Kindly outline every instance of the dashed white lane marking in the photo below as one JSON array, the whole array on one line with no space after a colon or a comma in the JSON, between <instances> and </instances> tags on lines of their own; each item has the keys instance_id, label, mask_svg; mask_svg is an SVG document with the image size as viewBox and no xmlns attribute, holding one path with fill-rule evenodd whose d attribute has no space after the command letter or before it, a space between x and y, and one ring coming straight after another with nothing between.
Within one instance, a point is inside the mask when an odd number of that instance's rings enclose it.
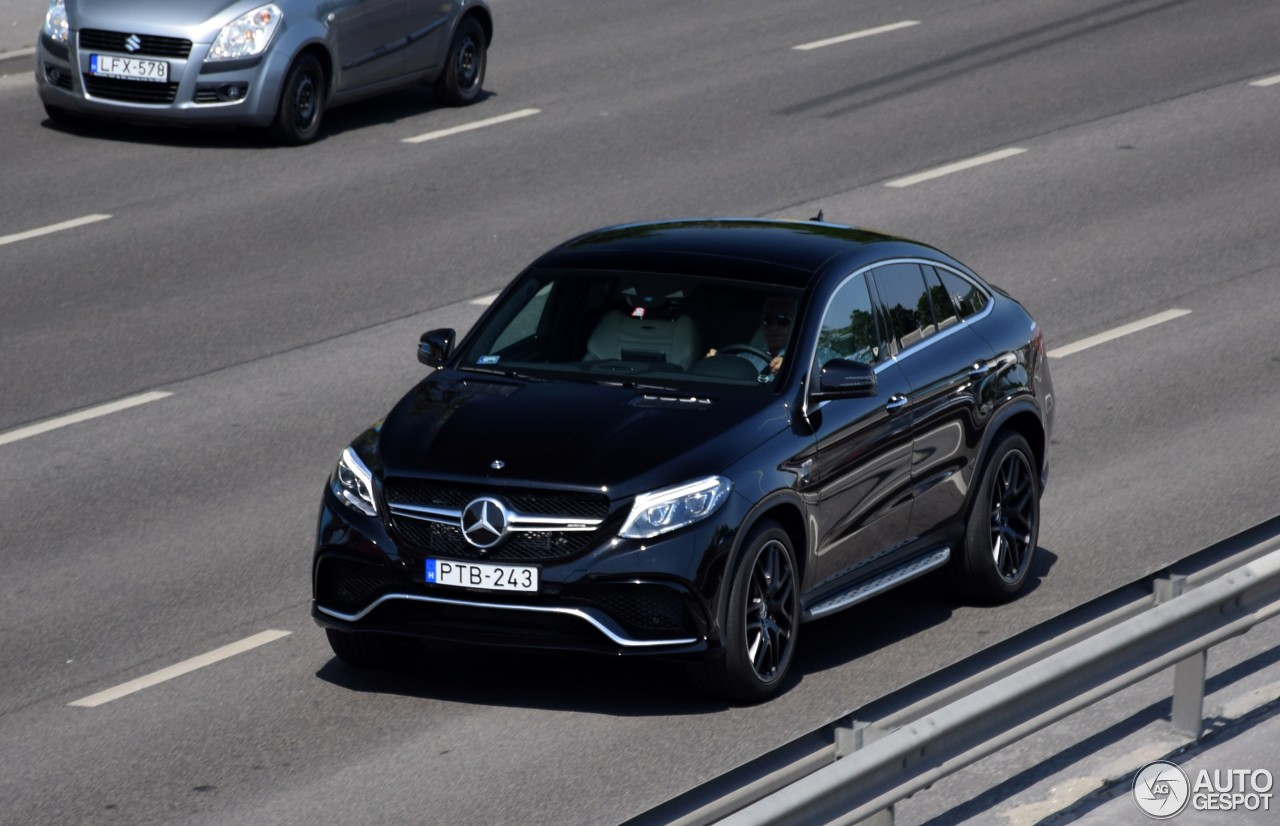
<instances>
[{"instance_id":1,"label":"dashed white lane marking","mask_svg":"<svg viewBox=\"0 0 1280 826\"><path fill-rule=\"evenodd\" d=\"M70 703L68 706L90 708L96 707L144 689L175 678L290 635L291 631L269 630L187 660L148 675Z\"/></svg>"},{"instance_id":2,"label":"dashed white lane marking","mask_svg":"<svg viewBox=\"0 0 1280 826\"><path fill-rule=\"evenodd\" d=\"M1135 333L1180 317L1190 314L1191 310L1179 309L1173 309L1148 317L1049 351L1047 355L1051 358L1062 358L1130 334Z\"/></svg>"},{"instance_id":3,"label":"dashed white lane marking","mask_svg":"<svg viewBox=\"0 0 1280 826\"><path fill-rule=\"evenodd\" d=\"M402 139L402 142L415 144L437 139L491 126L539 114L541 110L533 108L529 108L506 114L449 128L433 131L416 136Z\"/></svg>"},{"instance_id":4,"label":"dashed white lane marking","mask_svg":"<svg viewBox=\"0 0 1280 826\"><path fill-rule=\"evenodd\" d=\"M109 219L113 216L107 214L94 214L35 229L3 236L0 236L0 246L14 243L58 232Z\"/></svg>"},{"instance_id":5,"label":"dashed white lane marking","mask_svg":"<svg viewBox=\"0 0 1280 826\"><path fill-rule=\"evenodd\" d=\"M487 295L478 297L470 300L468 303L472 305L481 306L489 306L498 297L499 293L494 293Z\"/></svg>"},{"instance_id":6,"label":"dashed white lane marking","mask_svg":"<svg viewBox=\"0 0 1280 826\"><path fill-rule=\"evenodd\" d=\"M847 34L799 45L792 47L793 50L808 51L902 29L918 25L921 21L913 20L905 20L898 22L858 31Z\"/></svg>"},{"instance_id":7,"label":"dashed white lane marking","mask_svg":"<svg viewBox=\"0 0 1280 826\"><path fill-rule=\"evenodd\" d=\"M1027 149L1011 147L949 164L908 176L885 182L885 186L895 188L902 188L1008 158L1025 153Z\"/></svg>"},{"instance_id":8,"label":"dashed white lane marking","mask_svg":"<svg viewBox=\"0 0 1280 826\"><path fill-rule=\"evenodd\" d=\"M74 424L114 413L171 396L170 392L152 391L90 408L23 427L0 434L0 445L6 444Z\"/></svg>"},{"instance_id":9,"label":"dashed white lane marking","mask_svg":"<svg viewBox=\"0 0 1280 826\"><path fill-rule=\"evenodd\" d=\"M1264 78L1252 82L1248 85L1256 87L1268 87L1274 85L1280 84L1280 75L1275 75L1275 76Z\"/></svg>"}]
</instances>

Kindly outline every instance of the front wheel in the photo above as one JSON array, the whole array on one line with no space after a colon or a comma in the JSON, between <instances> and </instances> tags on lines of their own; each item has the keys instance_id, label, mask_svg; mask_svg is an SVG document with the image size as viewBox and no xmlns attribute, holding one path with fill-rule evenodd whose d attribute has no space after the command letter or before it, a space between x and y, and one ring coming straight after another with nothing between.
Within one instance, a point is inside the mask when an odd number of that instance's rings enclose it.
<instances>
[{"instance_id":1,"label":"front wheel","mask_svg":"<svg viewBox=\"0 0 1280 826\"><path fill-rule=\"evenodd\" d=\"M323 113L326 90L325 76L319 60L311 54L303 54L296 59L287 73L275 119L270 128L272 135L280 142L287 145L300 145L313 141L319 131Z\"/></svg>"},{"instance_id":2,"label":"front wheel","mask_svg":"<svg viewBox=\"0 0 1280 826\"><path fill-rule=\"evenodd\" d=\"M1039 484L1032 453L1026 440L1016 432L1007 432L995 445L984 471L968 516L964 545L957 561L959 585L963 595L981 602L996 603L1009 601L1023 588L1028 577L1038 540L1039 518Z\"/></svg>"},{"instance_id":3,"label":"front wheel","mask_svg":"<svg viewBox=\"0 0 1280 826\"><path fill-rule=\"evenodd\" d=\"M467 105L476 101L480 95L484 78L487 61L487 46L483 27L472 17L468 17L461 22L456 31L447 56L445 68L434 83L434 93L440 102L453 106Z\"/></svg>"},{"instance_id":4,"label":"front wheel","mask_svg":"<svg viewBox=\"0 0 1280 826\"><path fill-rule=\"evenodd\" d=\"M735 702L761 702L776 693L786 678L794 653L799 623L799 586L795 554L790 537L777 523L765 522L756 527L748 539L745 552L731 579L723 656L693 665L690 671L696 685L706 693Z\"/></svg>"}]
</instances>

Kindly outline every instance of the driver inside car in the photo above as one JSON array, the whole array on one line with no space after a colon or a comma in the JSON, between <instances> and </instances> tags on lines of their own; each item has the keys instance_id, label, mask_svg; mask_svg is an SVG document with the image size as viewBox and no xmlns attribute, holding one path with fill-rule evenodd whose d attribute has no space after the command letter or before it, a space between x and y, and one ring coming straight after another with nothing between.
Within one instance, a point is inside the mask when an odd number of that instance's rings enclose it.
<instances>
[{"instance_id":1,"label":"driver inside car","mask_svg":"<svg viewBox=\"0 0 1280 826\"><path fill-rule=\"evenodd\" d=\"M761 335L763 339L763 345L757 353L755 347L748 349L734 346L732 354L750 362L758 369L762 381L771 381L781 369L796 312L796 301L792 298L784 296L771 296L764 301L761 319ZM706 353L707 358L717 355L717 350L713 348ZM767 359L760 356L767 355Z\"/></svg>"}]
</instances>

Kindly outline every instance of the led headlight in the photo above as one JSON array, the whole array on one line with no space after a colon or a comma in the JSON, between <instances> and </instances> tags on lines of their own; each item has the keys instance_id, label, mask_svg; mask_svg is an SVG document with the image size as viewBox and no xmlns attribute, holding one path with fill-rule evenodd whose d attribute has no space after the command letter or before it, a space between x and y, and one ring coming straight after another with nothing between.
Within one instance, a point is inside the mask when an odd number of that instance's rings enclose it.
<instances>
[{"instance_id":1,"label":"led headlight","mask_svg":"<svg viewBox=\"0 0 1280 826\"><path fill-rule=\"evenodd\" d=\"M67 45L69 38L69 27L65 4L65 0L49 0L46 16L42 32L54 41L60 44Z\"/></svg>"},{"instance_id":2,"label":"led headlight","mask_svg":"<svg viewBox=\"0 0 1280 826\"><path fill-rule=\"evenodd\" d=\"M279 7L274 4L268 4L246 13L222 28L205 59L211 61L236 59L256 56L265 51L283 18L283 13Z\"/></svg>"},{"instance_id":3,"label":"led headlight","mask_svg":"<svg viewBox=\"0 0 1280 826\"><path fill-rule=\"evenodd\" d=\"M334 494L348 506L368 516L376 516L377 510L373 495L372 473L349 446L343 452L330 480L331 488Z\"/></svg>"},{"instance_id":4,"label":"led headlight","mask_svg":"<svg viewBox=\"0 0 1280 826\"><path fill-rule=\"evenodd\" d=\"M637 496L619 535L625 538L641 539L653 537L697 522L712 514L727 498L732 486L727 478L712 476Z\"/></svg>"}]
</instances>

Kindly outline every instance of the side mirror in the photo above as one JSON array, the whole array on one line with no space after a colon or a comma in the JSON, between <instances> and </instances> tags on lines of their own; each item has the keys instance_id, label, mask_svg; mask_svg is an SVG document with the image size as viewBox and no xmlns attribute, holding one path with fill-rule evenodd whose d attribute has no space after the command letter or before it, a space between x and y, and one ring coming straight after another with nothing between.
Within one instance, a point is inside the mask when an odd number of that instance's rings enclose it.
<instances>
[{"instance_id":1,"label":"side mirror","mask_svg":"<svg viewBox=\"0 0 1280 826\"><path fill-rule=\"evenodd\" d=\"M451 353L456 335L455 330L451 328L442 328L425 332L420 339L417 356L419 361L427 366L438 367L443 365Z\"/></svg>"},{"instance_id":2,"label":"side mirror","mask_svg":"<svg viewBox=\"0 0 1280 826\"><path fill-rule=\"evenodd\" d=\"M840 399L874 397L877 392L877 378L873 367L859 362L841 359L834 359L823 365L817 378L816 387L810 394L810 398L816 401Z\"/></svg>"}]
</instances>

